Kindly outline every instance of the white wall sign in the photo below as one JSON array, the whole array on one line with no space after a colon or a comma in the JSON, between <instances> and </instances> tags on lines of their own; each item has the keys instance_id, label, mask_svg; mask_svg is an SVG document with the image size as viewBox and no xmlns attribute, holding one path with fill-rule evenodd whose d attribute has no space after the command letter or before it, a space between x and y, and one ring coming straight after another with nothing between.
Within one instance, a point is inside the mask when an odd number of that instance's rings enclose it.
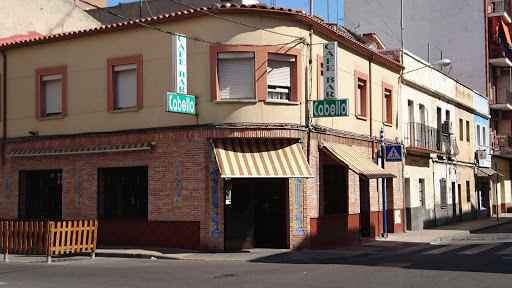
<instances>
[{"instance_id":1,"label":"white wall sign","mask_svg":"<svg viewBox=\"0 0 512 288\"><path fill-rule=\"evenodd\" d=\"M181 94L187 94L187 53L186 38L182 35L173 35L172 48L173 57L174 87L174 92Z\"/></svg>"},{"instance_id":2,"label":"white wall sign","mask_svg":"<svg viewBox=\"0 0 512 288\"><path fill-rule=\"evenodd\" d=\"M323 95L324 99L337 99L338 97L337 91L338 85L337 76L338 72L337 65L337 54L338 42L329 42L323 45L324 69L323 67L324 77L324 88Z\"/></svg>"}]
</instances>

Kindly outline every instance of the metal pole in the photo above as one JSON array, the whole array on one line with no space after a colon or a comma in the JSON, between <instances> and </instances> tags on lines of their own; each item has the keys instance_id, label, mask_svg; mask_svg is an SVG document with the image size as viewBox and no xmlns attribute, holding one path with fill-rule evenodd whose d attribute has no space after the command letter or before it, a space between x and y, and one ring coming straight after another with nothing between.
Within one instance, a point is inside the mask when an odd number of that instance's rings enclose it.
<instances>
[{"instance_id":1,"label":"metal pole","mask_svg":"<svg viewBox=\"0 0 512 288\"><path fill-rule=\"evenodd\" d=\"M403 5L403 0L401 0L401 64L404 65L404 28Z\"/></svg>"},{"instance_id":2,"label":"metal pole","mask_svg":"<svg viewBox=\"0 0 512 288\"><path fill-rule=\"evenodd\" d=\"M386 199L386 183L385 178L381 178L382 184L382 188L383 208L383 238L387 238L388 235L387 230ZM385 166L384 163L385 161L385 153L384 134L384 130L382 127L381 132L381 165L384 170Z\"/></svg>"}]
</instances>

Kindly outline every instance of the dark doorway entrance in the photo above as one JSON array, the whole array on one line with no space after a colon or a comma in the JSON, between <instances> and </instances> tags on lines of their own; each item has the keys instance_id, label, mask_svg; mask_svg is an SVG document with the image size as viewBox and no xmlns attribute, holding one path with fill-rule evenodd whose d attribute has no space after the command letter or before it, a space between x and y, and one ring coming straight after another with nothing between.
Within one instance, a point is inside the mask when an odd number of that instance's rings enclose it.
<instances>
[{"instance_id":1,"label":"dark doorway entrance","mask_svg":"<svg viewBox=\"0 0 512 288\"><path fill-rule=\"evenodd\" d=\"M147 166L141 166L137 167L98 168L98 215L100 219L147 219L148 213L148 170Z\"/></svg>"},{"instance_id":2,"label":"dark doorway entrance","mask_svg":"<svg viewBox=\"0 0 512 288\"><path fill-rule=\"evenodd\" d=\"M41 170L37 171L20 171L19 176L19 218L24 219L60 220L62 217L62 170Z\"/></svg>"},{"instance_id":3,"label":"dark doorway entrance","mask_svg":"<svg viewBox=\"0 0 512 288\"><path fill-rule=\"evenodd\" d=\"M225 250L235 250L257 248L286 248L287 244L286 238L287 232L286 226L287 204L286 185L287 181L283 179L278 179L274 180L231 180L225 182L224 213L225 225Z\"/></svg>"},{"instance_id":4,"label":"dark doorway entrance","mask_svg":"<svg viewBox=\"0 0 512 288\"><path fill-rule=\"evenodd\" d=\"M371 236L370 203L369 184L369 180L360 176L359 178L360 196L360 232L361 236L366 238Z\"/></svg>"},{"instance_id":5,"label":"dark doorway entrance","mask_svg":"<svg viewBox=\"0 0 512 288\"><path fill-rule=\"evenodd\" d=\"M452 201L452 222L456 222L457 220L457 210L456 191L456 183L454 182L451 183Z\"/></svg>"}]
</instances>

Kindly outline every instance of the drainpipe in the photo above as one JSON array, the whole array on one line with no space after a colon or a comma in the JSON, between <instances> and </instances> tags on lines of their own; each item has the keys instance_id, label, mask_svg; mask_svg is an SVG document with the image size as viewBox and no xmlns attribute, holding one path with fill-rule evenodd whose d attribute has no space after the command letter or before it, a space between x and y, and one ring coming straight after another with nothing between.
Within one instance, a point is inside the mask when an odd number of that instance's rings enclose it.
<instances>
[{"instance_id":1,"label":"drainpipe","mask_svg":"<svg viewBox=\"0 0 512 288\"><path fill-rule=\"evenodd\" d=\"M373 138L373 132L372 105L372 64L374 57L373 53L372 55L369 59L369 85L369 103L370 109L369 113L370 133L370 137L372 142L371 147L372 145L372 160L376 159L375 158L375 142Z\"/></svg>"},{"instance_id":2,"label":"drainpipe","mask_svg":"<svg viewBox=\"0 0 512 288\"><path fill-rule=\"evenodd\" d=\"M311 136L310 120L309 109L309 103L310 97L309 97L312 93L312 84L310 87L309 83L313 84L312 83L312 73L313 67L312 69L313 57L313 37L314 33L313 26L311 26L310 31L310 35L309 58L309 74L310 76L306 82L306 89L307 91L305 97L305 119L306 123L305 124L307 131L307 148L306 154L307 160L310 164ZM313 0L310 0L310 16L313 17Z\"/></svg>"},{"instance_id":3,"label":"drainpipe","mask_svg":"<svg viewBox=\"0 0 512 288\"><path fill-rule=\"evenodd\" d=\"M3 117L2 116L3 124L2 122L3 128L3 136L1 148L1 161L2 165L5 165L5 143L7 138L6 136L7 130L6 132L7 126L6 124L7 120L6 116L7 108L6 110L7 100L7 57L4 49L1 52L3 59L3 78L2 82L3 86L3 105L3 113L2 111Z\"/></svg>"}]
</instances>

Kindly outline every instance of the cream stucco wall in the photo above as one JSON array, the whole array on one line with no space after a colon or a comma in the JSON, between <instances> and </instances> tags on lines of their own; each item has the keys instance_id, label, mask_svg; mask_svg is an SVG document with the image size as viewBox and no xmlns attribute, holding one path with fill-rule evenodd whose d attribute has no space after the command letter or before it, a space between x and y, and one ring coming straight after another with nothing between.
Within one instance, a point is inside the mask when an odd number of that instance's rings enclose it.
<instances>
[{"instance_id":1,"label":"cream stucco wall","mask_svg":"<svg viewBox=\"0 0 512 288\"><path fill-rule=\"evenodd\" d=\"M369 58L354 50L343 46L339 43L338 54L338 79L339 99L347 98L349 103L349 116L345 117L335 117L313 118L312 123L330 128L349 131L354 133L365 134L369 134L372 130L372 136L380 137L380 129L384 127L385 138L393 140L397 139L401 139L401 113L399 105L401 98L398 83L399 72L385 67L379 63L372 62L370 69ZM369 75L371 74L371 101L372 109L371 116L364 119L356 117L356 100L355 71ZM393 121L392 125L384 125L383 120L382 101L383 94L382 81L393 86ZM322 45L314 45L313 52L313 69L314 73L313 82L313 100L322 100L322 96L317 93L319 89L317 65L318 67L317 56L323 56ZM333 40L321 35L315 36L312 43L325 43ZM370 120L372 123L372 128L370 128Z\"/></svg>"},{"instance_id":2,"label":"cream stucco wall","mask_svg":"<svg viewBox=\"0 0 512 288\"><path fill-rule=\"evenodd\" d=\"M191 40L187 40L188 76L188 94L196 96L196 115L190 115L163 112L166 92L172 92L172 80L171 36L142 28L128 30L6 51L8 58L8 137L19 137L28 136L28 131L38 131L40 135L51 135L85 133L172 126L219 123L280 123L305 125L306 72L308 68L308 46L301 44L288 44L302 51L302 80L298 85L302 95L302 103L280 104L258 101L239 103L220 103L211 101L210 88L210 44ZM231 23L210 17L200 17L159 25L160 28L186 35L212 41L237 45L247 44L256 45L282 45L296 39ZM122 112L107 112L107 58L143 55L143 108L138 111ZM35 69L67 65L68 116L64 118L37 120L35 116ZM340 44L339 53L339 87L342 95L346 95L354 104L354 69L368 73L368 60L357 52ZM372 79L374 135L378 136L382 121L382 80L394 86L394 107L399 103L398 72L378 64L372 64ZM290 19L255 15L225 15L224 17L298 37L308 37L309 28ZM350 105L351 115L347 117L313 119L313 123L336 129L363 134L369 134L368 121L355 120L354 106ZM386 128L386 138L394 139L401 134L399 109L395 109L393 126ZM323 36L315 38L314 42L333 41ZM321 54L321 45L315 45L313 55ZM316 69L313 69L313 87L316 87ZM316 96L316 89L313 89L313 100Z\"/></svg>"}]
</instances>

